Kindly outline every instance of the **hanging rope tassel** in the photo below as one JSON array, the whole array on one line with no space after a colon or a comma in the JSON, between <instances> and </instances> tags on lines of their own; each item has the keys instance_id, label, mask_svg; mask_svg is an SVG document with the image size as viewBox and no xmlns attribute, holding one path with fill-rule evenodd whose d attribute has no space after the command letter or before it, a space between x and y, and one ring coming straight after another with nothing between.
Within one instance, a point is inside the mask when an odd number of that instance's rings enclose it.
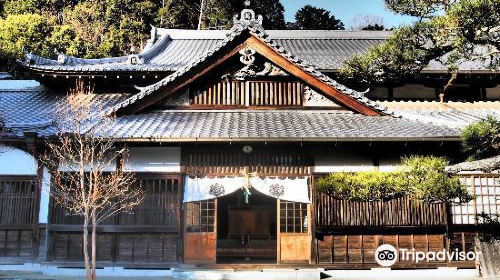
<instances>
[{"instance_id":1,"label":"hanging rope tassel","mask_svg":"<svg viewBox=\"0 0 500 280\"><path fill-rule=\"evenodd\" d=\"M249 190L247 189L249 188L245 188L243 194L243 195L245 198L245 204L249 204L249 197L251 194Z\"/></svg>"}]
</instances>

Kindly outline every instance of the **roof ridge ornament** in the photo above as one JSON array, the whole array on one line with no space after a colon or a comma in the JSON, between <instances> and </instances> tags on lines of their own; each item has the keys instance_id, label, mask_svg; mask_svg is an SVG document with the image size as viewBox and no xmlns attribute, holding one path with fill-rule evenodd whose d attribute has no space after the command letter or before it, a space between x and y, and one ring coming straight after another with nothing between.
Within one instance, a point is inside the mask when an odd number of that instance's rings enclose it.
<instances>
[{"instance_id":1,"label":"roof ridge ornament","mask_svg":"<svg viewBox=\"0 0 500 280\"><path fill-rule=\"evenodd\" d=\"M239 18L237 14L233 18L234 23L234 27L239 27L237 28L245 29L247 28L252 30L253 31L261 32L264 33L265 31L262 25L263 21L263 16L261 15L256 15L255 11L254 10L250 8L251 2L247 0L244 3L245 7L246 8L241 11Z\"/></svg>"},{"instance_id":2,"label":"roof ridge ornament","mask_svg":"<svg viewBox=\"0 0 500 280\"><path fill-rule=\"evenodd\" d=\"M54 48L54 52L57 56L57 60L58 64L59 64L63 65L68 63L69 57L65 54L62 52L60 52L56 49L58 48Z\"/></svg>"}]
</instances>

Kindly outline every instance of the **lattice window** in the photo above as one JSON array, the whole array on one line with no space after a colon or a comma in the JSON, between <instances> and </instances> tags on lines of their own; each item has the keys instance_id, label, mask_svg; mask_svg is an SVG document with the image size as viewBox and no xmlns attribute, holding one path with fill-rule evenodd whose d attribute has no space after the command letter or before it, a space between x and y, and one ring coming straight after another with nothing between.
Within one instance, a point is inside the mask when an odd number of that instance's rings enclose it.
<instances>
[{"instance_id":1,"label":"lattice window","mask_svg":"<svg viewBox=\"0 0 500 280\"><path fill-rule=\"evenodd\" d=\"M214 232L215 226L215 200L211 199L212 200L207 200L198 202L194 202L186 203L185 207L186 219L186 228L188 232Z\"/></svg>"},{"instance_id":2,"label":"lattice window","mask_svg":"<svg viewBox=\"0 0 500 280\"><path fill-rule=\"evenodd\" d=\"M190 99L192 105L206 105L229 106L245 106L245 84L241 82L237 81L223 81L216 84L206 86L205 88L201 89L194 90Z\"/></svg>"},{"instance_id":3,"label":"lattice window","mask_svg":"<svg viewBox=\"0 0 500 280\"><path fill-rule=\"evenodd\" d=\"M136 188L142 188L145 192L145 197L142 204L134 209L131 213L121 213L104 221L101 225L143 226L178 226L180 223L180 181L178 176L173 177L157 175L139 175L133 187ZM81 224L83 219L79 216L67 215L66 210L58 205L53 205L51 209L52 213L52 223L57 224Z\"/></svg>"},{"instance_id":4,"label":"lattice window","mask_svg":"<svg viewBox=\"0 0 500 280\"><path fill-rule=\"evenodd\" d=\"M178 226L180 223L179 219L180 219L179 211L180 207L180 190L179 179L176 177L170 178L150 176L148 177L139 177L135 184L134 188L143 188L146 194L142 204L135 209L132 214L126 213L121 213L115 223L119 225L136 225L159 226Z\"/></svg>"},{"instance_id":5,"label":"lattice window","mask_svg":"<svg viewBox=\"0 0 500 280\"><path fill-rule=\"evenodd\" d=\"M249 82L250 102L249 106L302 106L303 102L303 87L301 83L297 82Z\"/></svg>"},{"instance_id":6,"label":"lattice window","mask_svg":"<svg viewBox=\"0 0 500 280\"><path fill-rule=\"evenodd\" d=\"M212 174L239 175L244 171L245 166L249 166L249 172L256 172L260 174L273 174L280 175L284 174L305 175L309 174L309 167L311 163L310 157L306 153L289 150L284 150L276 149L268 151L255 151L249 155L245 155L240 149L236 150L227 149L213 152L208 152L205 150L194 149L185 152L183 161L186 162L185 172L189 174L208 175Z\"/></svg>"},{"instance_id":7,"label":"lattice window","mask_svg":"<svg viewBox=\"0 0 500 280\"><path fill-rule=\"evenodd\" d=\"M308 224L307 208L308 204L304 203L284 201L280 201L280 229L281 233L303 233L307 232Z\"/></svg>"},{"instance_id":8,"label":"lattice window","mask_svg":"<svg viewBox=\"0 0 500 280\"><path fill-rule=\"evenodd\" d=\"M303 92L303 86L300 82L286 81L248 81L244 82L238 81L221 81L219 83L208 85L200 89L195 89L191 91L190 100L190 104L194 106L235 106L239 107L260 106L278 106L287 107L302 106L304 101Z\"/></svg>"},{"instance_id":9,"label":"lattice window","mask_svg":"<svg viewBox=\"0 0 500 280\"><path fill-rule=\"evenodd\" d=\"M19 178L13 177L0 177L0 225L4 226L23 225L28 225L32 224L34 219L33 214L33 210L35 203L36 177Z\"/></svg>"},{"instance_id":10,"label":"lattice window","mask_svg":"<svg viewBox=\"0 0 500 280\"><path fill-rule=\"evenodd\" d=\"M456 205L452 206L453 222L455 224L474 224L478 221L476 219L478 214L484 213L489 214L500 214L500 177L492 175L468 175L461 178L462 182L468 187L468 189L476 198L468 203L463 205Z\"/></svg>"}]
</instances>

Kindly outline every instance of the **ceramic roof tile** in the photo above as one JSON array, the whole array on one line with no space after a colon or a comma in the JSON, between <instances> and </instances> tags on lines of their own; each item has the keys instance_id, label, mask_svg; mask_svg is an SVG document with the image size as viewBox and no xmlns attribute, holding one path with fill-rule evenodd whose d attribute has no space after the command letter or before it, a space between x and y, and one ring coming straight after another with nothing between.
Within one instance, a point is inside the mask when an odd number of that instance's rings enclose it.
<instances>
[{"instance_id":1,"label":"ceramic roof tile","mask_svg":"<svg viewBox=\"0 0 500 280\"><path fill-rule=\"evenodd\" d=\"M315 141L337 140L339 141L356 139L360 141L365 140L387 139L412 140L424 138L433 138L437 139L458 137L458 129L424 123L411 120L388 117L371 117L357 114L322 111L274 111L268 112L260 111L256 112L248 111L163 111L140 115L121 116L117 118L113 126L112 133L119 138L146 139L157 139L162 141L177 140L222 140L233 141L253 139L270 141L278 140ZM163 124L152 129L149 123Z\"/></svg>"}]
</instances>

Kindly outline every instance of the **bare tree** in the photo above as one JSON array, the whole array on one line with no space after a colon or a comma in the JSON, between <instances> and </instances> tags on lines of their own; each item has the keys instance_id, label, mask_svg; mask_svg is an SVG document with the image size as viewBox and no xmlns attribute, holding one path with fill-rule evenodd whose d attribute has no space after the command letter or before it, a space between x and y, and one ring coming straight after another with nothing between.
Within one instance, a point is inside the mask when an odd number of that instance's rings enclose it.
<instances>
[{"instance_id":1,"label":"bare tree","mask_svg":"<svg viewBox=\"0 0 500 280\"><path fill-rule=\"evenodd\" d=\"M133 187L135 179L133 174L122 171L119 167L115 168L116 163L127 156L127 149L115 147L115 141L109 132L113 118L103 115L102 105L95 101L96 97L91 86L85 86L83 82L79 81L74 89L69 90L67 98L57 104L55 117L58 129L56 140L46 142L47 152L42 156L42 160L52 171L53 182L50 190L50 194L54 201L71 215L77 215L83 217L83 254L87 279L96 279L96 229L99 224L114 215L131 210L142 203L144 196L142 189ZM89 260L88 243L89 227L91 231L91 264Z\"/></svg>"},{"instance_id":2,"label":"bare tree","mask_svg":"<svg viewBox=\"0 0 500 280\"><path fill-rule=\"evenodd\" d=\"M198 23L197 28L199 31L200 29L201 31L203 18L204 14L203 16L205 9L206 2L205 0L201 0L200 6L200 10Z\"/></svg>"},{"instance_id":3,"label":"bare tree","mask_svg":"<svg viewBox=\"0 0 500 280\"><path fill-rule=\"evenodd\" d=\"M355 16L350 20L349 25L351 30L384 30L384 21L383 17L375 15L366 14L366 15L359 14Z\"/></svg>"}]
</instances>

